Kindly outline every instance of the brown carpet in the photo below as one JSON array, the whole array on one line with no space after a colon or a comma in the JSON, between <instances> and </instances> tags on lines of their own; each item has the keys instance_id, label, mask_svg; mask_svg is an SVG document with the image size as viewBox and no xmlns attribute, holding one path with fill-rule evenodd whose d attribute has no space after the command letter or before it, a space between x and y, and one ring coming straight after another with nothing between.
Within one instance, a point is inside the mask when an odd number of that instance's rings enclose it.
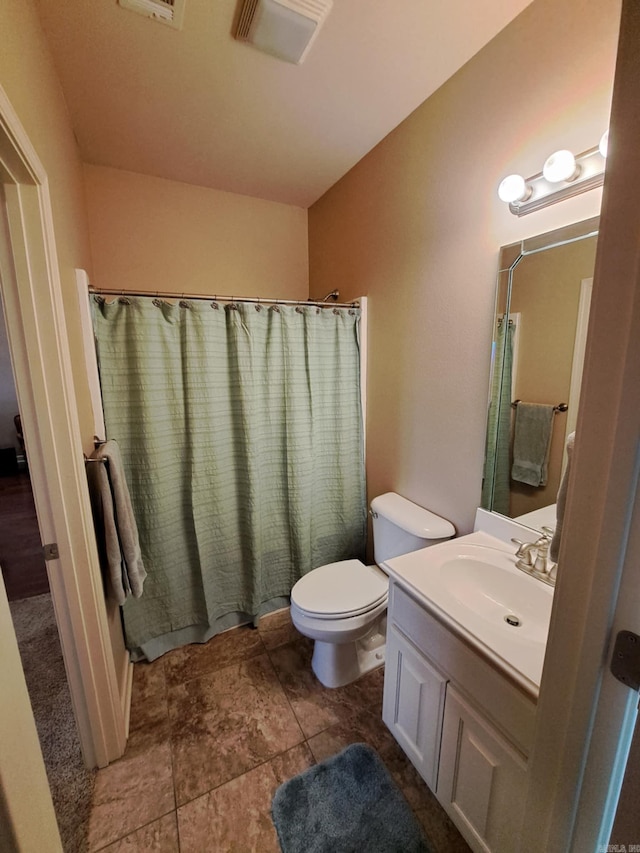
<instances>
[{"instance_id":1,"label":"brown carpet","mask_svg":"<svg viewBox=\"0 0 640 853\"><path fill-rule=\"evenodd\" d=\"M65 853L84 853L87 848L87 830L95 773L86 769L82 757L50 594L44 594L10 603L11 612L52 795L63 846Z\"/></svg>"},{"instance_id":2,"label":"brown carpet","mask_svg":"<svg viewBox=\"0 0 640 853\"><path fill-rule=\"evenodd\" d=\"M22 471L13 475L0 477L0 564L9 602L49 592L49 587L32 490L28 472Z\"/></svg>"}]
</instances>

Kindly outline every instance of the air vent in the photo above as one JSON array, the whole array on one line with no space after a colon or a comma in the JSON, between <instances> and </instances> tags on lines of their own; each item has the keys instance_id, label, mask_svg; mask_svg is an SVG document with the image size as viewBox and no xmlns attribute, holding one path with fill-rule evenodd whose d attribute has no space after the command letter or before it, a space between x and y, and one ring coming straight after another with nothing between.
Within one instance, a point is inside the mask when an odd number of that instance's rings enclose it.
<instances>
[{"instance_id":1,"label":"air vent","mask_svg":"<svg viewBox=\"0 0 640 853\"><path fill-rule=\"evenodd\" d=\"M118 0L119 4L124 8L128 9L177 29L182 29L185 0Z\"/></svg>"},{"instance_id":2,"label":"air vent","mask_svg":"<svg viewBox=\"0 0 640 853\"><path fill-rule=\"evenodd\" d=\"M333 5L333 0L243 0L234 35L237 40L244 41L265 52L289 62L298 64L303 61Z\"/></svg>"}]
</instances>

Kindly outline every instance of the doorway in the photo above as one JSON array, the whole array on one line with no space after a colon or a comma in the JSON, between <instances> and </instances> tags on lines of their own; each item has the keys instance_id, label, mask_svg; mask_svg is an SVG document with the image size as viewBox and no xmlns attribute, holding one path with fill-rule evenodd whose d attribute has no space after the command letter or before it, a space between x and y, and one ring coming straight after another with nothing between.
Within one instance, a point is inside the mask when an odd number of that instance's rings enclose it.
<instances>
[{"instance_id":1,"label":"doorway","mask_svg":"<svg viewBox=\"0 0 640 853\"><path fill-rule=\"evenodd\" d=\"M49 586L26 455L20 414L2 303L0 299L0 565L9 602L17 601L49 593Z\"/></svg>"},{"instance_id":2,"label":"doorway","mask_svg":"<svg viewBox=\"0 0 640 853\"><path fill-rule=\"evenodd\" d=\"M63 847L66 853L78 853L85 848L94 776L85 766L75 721L50 591L24 442L3 307L0 298L0 568L8 598L10 611Z\"/></svg>"},{"instance_id":3,"label":"doorway","mask_svg":"<svg viewBox=\"0 0 640 853\"><path fill-rule=\"evenodd\" d=\"M88 496L62 300L47 175L3 89L0 87L0 264L6 325L31 479L42 542L48 545L53 556L48 562L49 583L74 712L86 766L104 766L124 752L129 697L121 692L110 640ZM37 805L27 792L34 786L11 760L11 730L0 725L0 735L4 748L0 756L0 769L5 795L3 804L17 833L18 826L27 834L37 830ZM19 676L4 685L8 700L22 694ZM21 766L29 765L26 745L21 755ZM27 703L20 713L31 716Z\"/></svg>"}]
</instances>

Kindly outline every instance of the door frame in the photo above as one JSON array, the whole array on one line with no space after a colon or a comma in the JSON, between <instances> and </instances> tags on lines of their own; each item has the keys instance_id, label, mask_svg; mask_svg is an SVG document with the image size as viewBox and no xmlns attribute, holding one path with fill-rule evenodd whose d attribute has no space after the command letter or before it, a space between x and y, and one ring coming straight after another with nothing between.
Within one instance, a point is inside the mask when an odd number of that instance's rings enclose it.
<instances>
[{"instance_id":1,"label":"door frame","mask_svg":"<svg viewBox=\"0 0 640 853\"><path fill-rule=\"evenodd\" d=\"M126 743L129 696L120 694L109 633L104 594L88 494L56 248L50 195L46 172L4 90L0 86L0 175L5 201L0 227L2 289L10 350L23 425L39 527L43 543L57 543L59 558L47 561L50 588L82 751L87 767L103 766L123 754Z\"/></svg>"},{"instance_id":2,"label":"door frame","mask_svg":"<svg viewBox=\"0 0 640 853\"><path fill-rule=\"evenodd\" d=\"M584 375L551 624L538 705L535 744L529 764L529 782L520 850L565 850L571 853L592 853L608 843L632 735L638 695L616 680L609 670L613 641L620 627L640 633L640 501L638 491L640 463L640 234L640 161L637 156L640 124L636 93L640 90L640 57L636 51L640 32L640 5L634 0L623 0L611 118L611 145L605 178Z\"/></svg>"}]
</instances>

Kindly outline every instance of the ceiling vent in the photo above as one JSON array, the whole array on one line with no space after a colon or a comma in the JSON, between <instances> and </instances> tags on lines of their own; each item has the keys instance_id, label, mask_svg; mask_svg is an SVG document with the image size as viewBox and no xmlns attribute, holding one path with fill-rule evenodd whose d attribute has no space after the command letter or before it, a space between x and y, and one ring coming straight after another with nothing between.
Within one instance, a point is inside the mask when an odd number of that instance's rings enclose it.
<instances>
[{"instance_id":1,"label":"ceiling vent","mask_svg":"<svg viewBox=\"0 0 640 853\"><path fill-rule=\"evenodd\" d=\"M118 0L119 4L124 8L128 9L177 29L182 29L185 0Z\"/></svg>"},{"instance_id":2,"label":"ceiling vent","mask_svg":"<svg viewBox=\"0 0 640 853\"><path fill-rule=\"evenodd\" d=\"M289 62L298 64L303 61L333 5L333 0L243 0L236 27L235 38L249 43L262 51Z\"/></svg>"}]
</instances>

